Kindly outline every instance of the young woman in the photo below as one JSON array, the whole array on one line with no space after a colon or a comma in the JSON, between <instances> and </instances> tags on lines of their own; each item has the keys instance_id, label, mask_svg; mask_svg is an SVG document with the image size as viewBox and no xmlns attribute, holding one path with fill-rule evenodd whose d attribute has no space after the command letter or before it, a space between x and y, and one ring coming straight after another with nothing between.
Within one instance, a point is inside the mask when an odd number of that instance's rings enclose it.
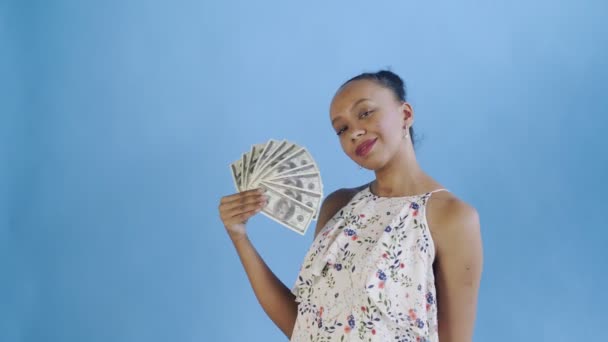
<instances>
[{"instance_id":1,"label":"young woman","mask_svg":"<svg viewBox=\"0 0 608 342\"><path fill-rule=\"evenodd\" d=\"M472 340L482 265L482 246L478 213L475 209L455 196L421 169L416 159L413 139L414 110L406 100L404 83L399 76L389 71L380 71L376 73L364 73L349 80L338 89L330 106L330 120L344 152L361 167L375 171L375 180L356 188L340 189L328 195L322 204L315 232L315 239L304 260L295 287L291 289L284 285L267 266L247 238L246 221L264 207L265 199L261 191L253 190L222 197L219 208L220 216L241 260L257 298L267 314L291 341L423 341L462 342Z\"/></svg>"}]
</instances>

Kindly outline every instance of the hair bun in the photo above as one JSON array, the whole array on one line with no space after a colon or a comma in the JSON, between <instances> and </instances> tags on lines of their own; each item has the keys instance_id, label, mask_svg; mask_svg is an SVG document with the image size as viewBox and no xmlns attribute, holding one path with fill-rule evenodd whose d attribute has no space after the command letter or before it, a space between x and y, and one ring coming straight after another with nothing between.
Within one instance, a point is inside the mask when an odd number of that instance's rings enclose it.
<instances>
[{"instance_id":1,"label":"hair bun","mask_svg":"<svg viewBox=\"0 0 608 342\"><path fill-rule=\"evenodd\" d=\"M400 76L389 70L381 70L376 73L378 77L378 78L382 79L383 78L390 80L390 81L395 83L396 86L403 87L404 83Z\"/></svg>"}]
</instances>

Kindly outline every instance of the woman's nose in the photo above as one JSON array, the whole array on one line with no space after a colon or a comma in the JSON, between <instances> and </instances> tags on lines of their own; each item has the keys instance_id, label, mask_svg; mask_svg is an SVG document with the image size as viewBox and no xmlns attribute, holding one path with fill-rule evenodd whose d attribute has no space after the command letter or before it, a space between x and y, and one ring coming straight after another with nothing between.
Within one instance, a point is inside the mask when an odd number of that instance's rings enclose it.
<instances>
[{"instance_id":1,"label":"woman's nose","mask_svg":"<svg viewBox=\"0 0 608 342\"><path fill-rule=\"evenodd\" d=\"M365 134L365 130L361 128L353 128L352 131L351 136L351 140L355 141L357 139L361 136Z\"/></svg>"}]
</instances>

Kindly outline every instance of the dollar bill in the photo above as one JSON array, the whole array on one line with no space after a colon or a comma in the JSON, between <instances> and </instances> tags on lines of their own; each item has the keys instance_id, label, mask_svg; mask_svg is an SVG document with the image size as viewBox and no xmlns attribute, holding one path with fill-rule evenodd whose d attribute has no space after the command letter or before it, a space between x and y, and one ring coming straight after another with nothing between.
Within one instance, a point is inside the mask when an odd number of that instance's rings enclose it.
<instances>
[{"instance_id":1,"label":"dollar bill","mask_svg":"<svg viewBox=\"0 0 608 342\"><path fill-rule=\"evenodd\" d=\"M233 181L237 190L238 191L242 191L242 159L240 159L230 164L230 167L232 175Z\"/></svg>"},{"instance_id":2,"label":"dollar bill","mask_svg":"<svg viewBox=\"0 0 608 342\"><path fill-rule=\"evenodd\" d=\"M264 180L272 184L279 184L294 187L306 191L321 193L323 193L323 185L320 176L318 172L307 173L294 175L290 175L268 179Z\"/></svg>"},{"instance_id":3,"label":"dollar bill","mask_svg":"<svg viewBox=\"0 0 608 342\"><path fill-rule=\"evenodd\" d=\"M272 178L276 174L285 172L300 167L304 167L310 165L314 165L312 157L308 151L304 148L300 148L295 151L289 154L285 153L282 155L280 160L277 159L275 164L270 163L263 172L259 175L258 179L265 178Z\"/></svg>"},{"instance_id":4,"label":"dollar bill","mask_svg":"<svg viewBox=\"0 0 608 342\"><path fill-rule=\"evenodd\" d=\"M290 198L295 201L308 207L313 210L313 217L316 217L316 210L320 207L322 196L322 194L287 185L283 185L279 183L274 183L270 181L263 181L262 183L264 187L268 187L279 192L283 195Z\"/></svg>"},{"instance_id":5,"label":"dollar bill","mask_svg":"<svg viewBox=\"0 0 608 342\"><path fill-rule=\"evenodd\" d=\"M262 185L261 187L267 189L265 193L269 198L268 202L261 212L265 215L273 220L298 233L304 235L309 226L314 214L314 210L301 203L295 201L291 198L284 195L281 192L274 189L269 186Z\"/></svg>"},{"instance_id":6,"label":"dollar bill","mask_svg":"<svg viewBox=\"0 0 608 342\"><path fill-rule=\"evenodd\" d=\"M302 148L295 144L288 142L277 148L271 155L266 162L255 176L253 181L258 183L253 183L255 187L259 184L258 180L263 177L279 163L284 160L287 156L291 155L294 151Z\"/></svg>"},{"instance_id":7,"label":"dollar bill","mask_svg":"<svg viewBox=\"0 0 608 342\"><path fill-rule=\"evenodd\" d=\"M248 166L249 152L242 154L242 158L243 162L242 165L243 175L242 186L243 190L248 190L248 172L247 174Z\"/></svg>"},{"instance_id":8,"label":"dollar bill","mask_svg":"<svg viewBox=\"0 0 608 342\"><path fill-rule=\"evenodd\" d=\"M264 146L262 151L259 157L255 167L252 174L253 174L252 180L255 179L258 172L268 159L269 156L275 151L279 144L278 140L270 139Z\"/></svg>"},{"instance_id":9,"label":"dollar bill","mask_svg":"<svg viewBox=\"0 0 608 342\"><path fill-rule=\"evenodd\" d=\"M267 150L262 154L263 162L259 163L253 176L252 181L258 179L261 171L264 170L269 161L271 160L289 145L289 141L283 140L272 146L272 150Z\"/></svg>"},{"instance_id":10,"label":"dollar bill","mask_svg":"<svg viewBox=\"0 0 608 342\"><path fill-rule=\"evenodd\" d=\"M254 170L257 163L264 147L264 144L256 144L252 145L251 150L249 153L249 157L248 161L247 172L248 178L251 178L253 174L253 170ZM251 188L248 183L247 185L248 189Z\"/></svg>"},{"instance_id":11,"label":"dollar bill","mask_svg":"<svg viewBox=\"0 0 608 342\"><path fill-rule=\"evenodd\" d=\"M296 167L292 164L283 164L278 166L275 170L271 170L264 179L271 179L276 178L287 177L295 175L315 173L320 173L316 165L312 164L301 166Z\"/></svg>"}]
</instances>

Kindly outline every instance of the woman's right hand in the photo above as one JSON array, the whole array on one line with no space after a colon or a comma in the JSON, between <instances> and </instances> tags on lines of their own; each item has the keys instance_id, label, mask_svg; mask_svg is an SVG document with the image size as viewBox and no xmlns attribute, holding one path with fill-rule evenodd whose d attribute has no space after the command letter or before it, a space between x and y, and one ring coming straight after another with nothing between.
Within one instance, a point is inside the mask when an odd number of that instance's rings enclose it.
<instances>
[{"instance_id":1,"label":"woman's right hand","mask_svg":"<svg viewBox=\"0 0 608 342\"><path fill-rule=\"evenodd\" d=\"M231 239L236 240L246 237L246 224L248 219L259 212L267 204L267 198L264 194L263 189L255 189L237 193L222 197L220 202L219 209L220 217Z\"/></svg>"}]
</instances>

